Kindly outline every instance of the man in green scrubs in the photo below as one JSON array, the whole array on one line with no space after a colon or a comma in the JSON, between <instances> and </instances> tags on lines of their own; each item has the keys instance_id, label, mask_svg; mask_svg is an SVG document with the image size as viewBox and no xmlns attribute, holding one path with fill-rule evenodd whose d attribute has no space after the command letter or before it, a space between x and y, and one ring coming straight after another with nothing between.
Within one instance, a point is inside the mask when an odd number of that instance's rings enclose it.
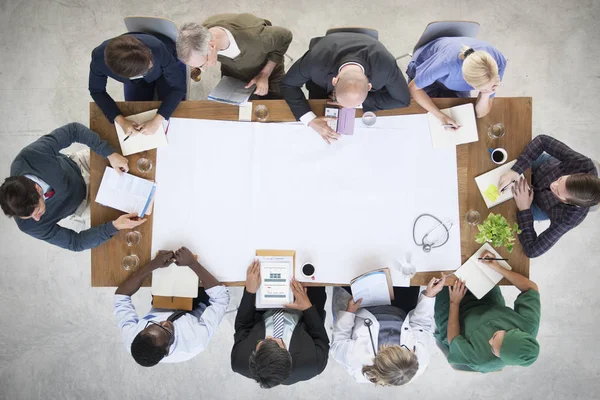
<instances>
[{"instance_id":1,"label":"man in green scrubs","mask_svg":"<svg viewBox=\"0 0 600 400\"><path fill-rule=\"evenodd\" d=\"M540 297L537 285L523 275L504 269L495 261L482 261L509 281L521 291L514 304L514 309L507 307L499 287L495 287L480 300L467 290L464 282L457 280L451 289L444 288L437 297L435 308L435 320L439 331L434 336L448 351L448 361L455 369L476 371L484 373L500 370L506 365L530 366L539 356L539 345L536 339L539 327L541 312ZM481 257L494 258L490 252L484 252Z\"/></svg>"}]
</instances>

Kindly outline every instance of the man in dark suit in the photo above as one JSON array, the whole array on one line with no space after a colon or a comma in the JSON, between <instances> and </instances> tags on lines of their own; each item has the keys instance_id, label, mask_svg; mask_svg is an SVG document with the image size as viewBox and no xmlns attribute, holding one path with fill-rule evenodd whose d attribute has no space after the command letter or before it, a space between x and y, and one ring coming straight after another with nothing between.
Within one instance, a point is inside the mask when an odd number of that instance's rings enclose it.
<instances>
[{"instance_id":1,"label":"man in dark suit","mask_svg":"<svg viewBox=\"0 0 600 400\"><path fill-rule=\"evenodd\" d=\"M338 32L311 40L309 49L289 70L283 80L281 90L296 119L313 128L329 143L340 136L327 125L330 118L315 116L300 88L305 84L311 99L325 99L333 93L336 102L343 107L355 108L362 104L364 112L405 107L410 104L410 95L406 81L397 65L394 56L376 39L363 33Z\"/></svg>"},{"instance_id":2,"label":"man in dark suit","mask_svg":"<svg viewBox=\"0 0 600 400\"><path fill-rule=\"evenodd\" d=\"M186 93L185 65L178 61L175 49L175 43L167 37L159 34L133 33L127 33L106 41L93 50L89 76L89 90L92 97L111 123L115 122L122 127L126 135L145 134L150 135L155 133L164 120L168 120ZM124 96L126 101L152 101L156 95L161 104L156 115L150 120L138 125L124 118L116 104L106 90L108 76L124 84Z\"/></svg>"},{"instance_id":3,"label":"man in dark suit","mask_svg":"<svg viewBox=\"0 0 600 400\"><path fill-rule=\"evenodd\" d=\"M329 348L329 340L324 326L326 293L324 287L315 287L305 288L297 281L293 280L291 284L295 299L294 303L286 305L286 309L277 309L258 312L255 307L256 293L261 283L259 262L255 261L248 267L245 291L239 307L235 322L234 346L231 355L231 363L233 371L257 381L262 388L271 388L280 384L289 385L315 377L323 371L327 364Z\"/></svg>"}]
</instances>

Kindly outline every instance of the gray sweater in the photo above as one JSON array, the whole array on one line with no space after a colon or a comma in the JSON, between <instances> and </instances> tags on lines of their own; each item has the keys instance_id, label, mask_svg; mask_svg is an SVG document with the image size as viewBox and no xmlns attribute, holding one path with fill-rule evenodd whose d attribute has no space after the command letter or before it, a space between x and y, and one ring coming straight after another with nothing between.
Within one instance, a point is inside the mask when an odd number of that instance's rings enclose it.
<instances>
[{"instance_id":1,"label":"gray sweater","mask_svg":"<svg viewBox=\"0 0 600 400\"><path fill-rule=\"evenodd\" d=\"M95 152L106 158L115 151L95 133L80 123L70 123L44 136L22 149L11 165L11 176L33 175L47 183L55 192L54 196L46 201L46 211L38 222L32 219L14 218L20 230L34 237L63 248L75 251L80 251L96 247L112 237L117 231L111 221L77 233L72 230L57 225L58 221L74 213L86 196L86 187L79 167L70 158L58 152L76 142L87 145Z\"/></svg>"}]
</instances>

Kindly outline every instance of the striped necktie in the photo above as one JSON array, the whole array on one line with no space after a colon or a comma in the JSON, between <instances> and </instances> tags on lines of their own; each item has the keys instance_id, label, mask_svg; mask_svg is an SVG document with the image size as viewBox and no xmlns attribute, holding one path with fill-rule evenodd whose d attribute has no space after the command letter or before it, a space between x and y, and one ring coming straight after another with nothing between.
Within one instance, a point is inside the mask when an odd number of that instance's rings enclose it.
<instances>
[{"instance_id":1,"label":"striped necktie","mask_svg":"<svg viewBox=\"0 0 600 400\"><path fill-rule=\"evenodd\" d=\"M278 309L273 312L273 337L276 338L281 338L283 337L284 327L284 312L282 309Z\"/></svg>"}]
</instances>

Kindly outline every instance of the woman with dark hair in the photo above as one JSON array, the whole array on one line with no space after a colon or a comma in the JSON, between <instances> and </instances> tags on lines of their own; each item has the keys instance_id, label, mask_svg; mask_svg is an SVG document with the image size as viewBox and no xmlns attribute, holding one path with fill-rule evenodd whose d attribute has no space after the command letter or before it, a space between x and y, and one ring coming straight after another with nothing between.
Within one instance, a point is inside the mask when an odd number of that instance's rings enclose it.
<instances>
[{"instance_id":1,"label":"woman with dark hair","mask_svg":"<svg viewBox=\"0 0 600 400\"><path fill-rule=\"evenodd\" d=\"M564 234L578 225L584 220L591 208L600 202L600 168L597 162L573 150L561 142L547 135L539 135L528 144L512 169L501 177L498 186L500 190L512 190L519 211L517 215L519 227L522 231L519 238L526 255L531 258L539 256L548 251ZM550 227L538 235L534 230L533 221L549 220L551 221ZM519 179L519 175L531 167L532 171L532 186L527 185L524 179Z\"/></svg>"}]
</instances>

